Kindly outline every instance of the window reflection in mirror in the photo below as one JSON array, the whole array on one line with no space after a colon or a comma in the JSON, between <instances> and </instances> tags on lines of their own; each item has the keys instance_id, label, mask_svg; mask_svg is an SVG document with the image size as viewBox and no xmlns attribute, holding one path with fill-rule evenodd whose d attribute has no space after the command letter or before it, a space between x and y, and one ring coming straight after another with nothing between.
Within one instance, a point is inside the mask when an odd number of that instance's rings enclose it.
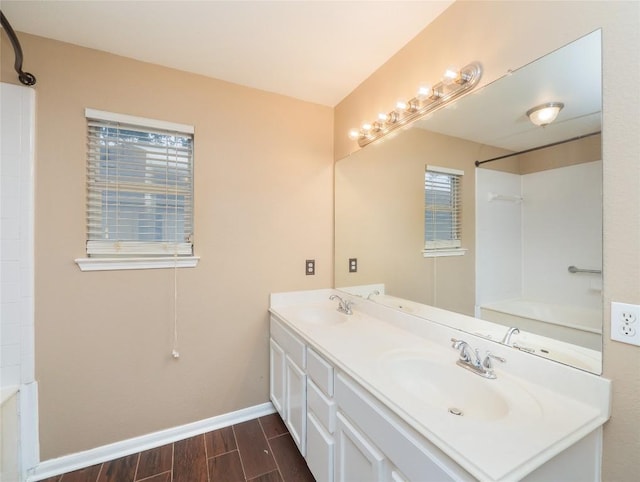
<instances>
[{"instance_id":1,"label":"window reflection in mirror","mask_svg":"<svg viewBox=\"0 0 640 482\"><path fill-rule=\"evenodd\" d=\"M461 198L463 171L427 165L425 171L425 215L424 222L425 244L425 255L437 256L463 254L461 239L461 221L463 212Z\"/></svg>"}]
</instances>

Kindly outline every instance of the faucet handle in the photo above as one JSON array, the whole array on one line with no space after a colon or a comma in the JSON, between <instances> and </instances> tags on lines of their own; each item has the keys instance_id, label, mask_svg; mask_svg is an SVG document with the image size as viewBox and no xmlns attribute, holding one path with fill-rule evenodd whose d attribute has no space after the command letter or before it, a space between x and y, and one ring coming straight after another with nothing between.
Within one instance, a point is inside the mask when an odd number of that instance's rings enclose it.
<instances>
[{"instance_id":1,"label":"faucet handle","mask_svg":"<svg viewBox=\"0 0 640 482\"><path fill-rule=\"evenodd\" d=\"M463 340L459 340L456 338L451 338L451 347L455 350L460 350L461 353L463 350L467 343L467 342Z\"/></svg>"},{"instance_id":2,"label":"faucet handle","mask_svg":"<svg viewBox=\"0 0 640 482\"><path fill-rule=\"evenodd\" d=\"M347 314L351 314L353 313L352 308L352 306L356 304L353 300L344 300L343 305L344 303L344 312Z\"/></svg>"},{"instance_id":3,"label":"faucet handle","mask_svg":"<svg viewBox=\"0 0 640 482\"><path fill-rule=\"evenodd\" d=\"M493 368L493 364L492 360L495 360L505 364L506 360L507 359L495 355L488 351L482 363L482 365L485 369L490 370Z\"/></svg>"},{"instance_id":4,"label":"faucet handle","mask_svg":"<svg viewBox=\"0 0 640 482\"><path fill-rule=\"evenodd\" d=\"M451 338L452 344L452 348L459 350L459 357L461 361L468 362L472 362L472 356L470 352L471 348L466 341L453 338Z\"/></svg>"}]
</instances>

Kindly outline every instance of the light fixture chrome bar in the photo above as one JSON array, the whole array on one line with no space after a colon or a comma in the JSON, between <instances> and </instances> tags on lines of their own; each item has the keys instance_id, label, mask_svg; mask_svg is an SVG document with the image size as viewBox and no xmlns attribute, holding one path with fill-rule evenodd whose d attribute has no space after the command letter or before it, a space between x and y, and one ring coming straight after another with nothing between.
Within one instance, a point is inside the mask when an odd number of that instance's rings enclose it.
<instances>
[{"instance_id":1,"label":"light fixture chrome bar","mask_svg":"<svg viewBox=\"0 0 640 482\"><path fill-rule=\"evenodd\" d=\"M378 122L375 129L363 129L359 130L358 145L363 147L391 132L445 105L477 85L482 75L482 68L479 63L475 62L461 68L455 81L447 86L441 82L433 86L433 94L424 99L413 98L407 102L408 108L400 113L393 111L389 114L386 123Z\"/></svg>"}]
</instances>

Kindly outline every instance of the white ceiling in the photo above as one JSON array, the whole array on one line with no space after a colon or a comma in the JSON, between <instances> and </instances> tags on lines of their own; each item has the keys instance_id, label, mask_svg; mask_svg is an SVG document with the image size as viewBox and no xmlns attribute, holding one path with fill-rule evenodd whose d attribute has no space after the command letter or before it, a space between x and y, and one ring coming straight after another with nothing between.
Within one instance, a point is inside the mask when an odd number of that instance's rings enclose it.
<instances>
[{"instance_id":1,"label":"white ceiling","mask_svg":"<svg viewBox=\"0 0 640 482\"><path fill-rule=\"evenodd\" d=\"M2 10L15 30L76 44L219 79L324 105L333 107L448 7L454 1L328 1L324 0L270 1L155 0L115 1L2 0ZM25 51L24 69L38 76L29 63L29 52Z\"/></svg>"}]
</instances>

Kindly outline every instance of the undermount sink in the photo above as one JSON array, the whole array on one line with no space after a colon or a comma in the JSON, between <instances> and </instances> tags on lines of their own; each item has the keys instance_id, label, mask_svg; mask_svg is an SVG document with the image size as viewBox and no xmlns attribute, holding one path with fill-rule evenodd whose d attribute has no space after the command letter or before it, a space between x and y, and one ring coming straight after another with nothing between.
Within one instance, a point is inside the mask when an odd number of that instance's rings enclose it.
<instances>
[{"instance_id":1,"label":"undermount sink","mask_svg":"<svg viewBox=\"0 0 640 482\"><path fill-rule=\"evenodd\" d=\"M436 410L456 416L481 421L490 421L499 420L519 412L524 413L530 418L540 414L540 407L533 397L525 390L516 384L503 380L491 380L483 378L448 361L442 361L421 352L391 352L381 358L381 369L391 382L406 394L419 400L422 404Z\"/></svg>"},{"instance_id":2,"label":"undermount sink","mask_svg":"<svg viewBox=\"0 0 640 482\"><path fill-rule=\"evenodd\" d=\"M314 306L291 307L286 309L286 315L298 321L311 324L322 325L330 325L347 322L352 315L347 315L338 311L335 304L330 304Z\"/></svg>"}]
</instances>

